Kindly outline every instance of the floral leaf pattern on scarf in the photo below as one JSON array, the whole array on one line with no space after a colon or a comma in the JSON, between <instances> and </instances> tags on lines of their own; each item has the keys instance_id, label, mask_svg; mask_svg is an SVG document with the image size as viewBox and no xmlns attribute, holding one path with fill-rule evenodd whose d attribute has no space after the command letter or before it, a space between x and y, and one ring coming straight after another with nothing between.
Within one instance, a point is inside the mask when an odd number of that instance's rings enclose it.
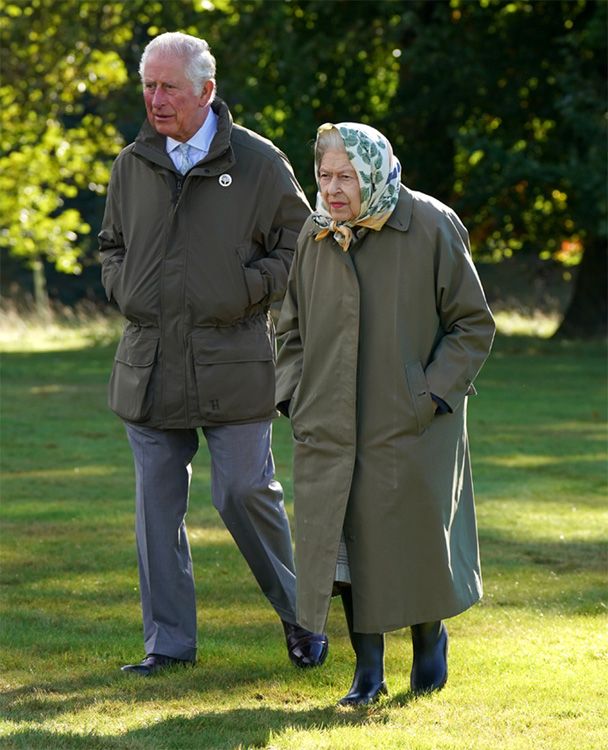
<instances>
[{"instance_id":1,"label":"floral leaf pattern on scarf","mask_svg":"<svg viewBox=\"0 0 608 750\"><path fill-rule=\"evenodd\" d=\"M359 215L349 221L339 222L333 220L319 190L317 194L316 210L312 218L321 230L314 236L317 241L331 234L344 251L348 250L353 238L353 228L358 227L366 227L376 231L380 230L395 208L399 196L401 173L400 161L394 156L391 144L380 132L369 126L358 123L345 122L337 124L326 123L317 130L317 138L323 130L336 129L342 138L347 156L358 176L360 189L361 207ZM319 164L315 164L315 173L318 177Z\"/></svg>"}]
</instances>

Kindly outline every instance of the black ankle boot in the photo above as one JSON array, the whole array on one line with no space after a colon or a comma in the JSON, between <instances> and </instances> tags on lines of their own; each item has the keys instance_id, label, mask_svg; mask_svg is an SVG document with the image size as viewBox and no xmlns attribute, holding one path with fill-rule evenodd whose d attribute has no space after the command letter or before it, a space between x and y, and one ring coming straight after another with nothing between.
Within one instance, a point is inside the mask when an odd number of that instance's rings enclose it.
<instances>
[{"instance_id":1,"label":"black ankle boot","mask_svg":"<svg viewBox=\"0 0 608 750\"><path fill-rule=\"evenodd\" d=\"M411 627L413 650L413 664L411 672L410 682L412 691L417 693L428 692L441 689L447 683L448 671L447 662L448 640L448 632L440 620L434 622L418 624Z\"/></svg>"},{"instance_id":2,"label":"black ankle boot","mask_svg":"<svg viewBox=\"0 0 608 750\"><path fill-rule=\"evenodd\" d=\"M353 631L353 614L352 591L350 586L343 586L340 592L346 617L350 638L356 657L356 666L353 681L349 692L339 701L339 705L349 706L364 705L375 702L381 695L387 693L387 688L384 679L384 634L376 634L358 633Z\"/></svg>"}]
</instances>

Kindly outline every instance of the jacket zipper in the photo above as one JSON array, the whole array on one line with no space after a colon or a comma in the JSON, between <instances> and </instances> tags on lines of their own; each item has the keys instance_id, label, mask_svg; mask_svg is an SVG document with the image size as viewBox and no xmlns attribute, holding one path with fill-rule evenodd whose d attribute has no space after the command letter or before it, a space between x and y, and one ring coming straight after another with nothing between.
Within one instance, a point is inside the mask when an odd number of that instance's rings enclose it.
<instances>
[{"instance_id":1,"label":"jacket zipper","mask_svg":"<svg viewBox=\"0 0 608 750\"><path fill-rule=\"evenodd\" d=\"M180 200L185 179L183 175L180 174L176 179L175 190L173 194L172 211L172 221L175 221L176 215ZM187 395L187 380L184 380L185 394L185 414L187 422L189 422L189 409ZM186 345L183 339L184 355L184 362L186 362ZM184 313L184 309L182 309L182 324L183 326ZM163 309L161 304L161 327L162 325L162 315ZM187 370L187 364L185 364L185 370ZM182 305L185 306L185 300ZM165 379L162 377L161 382ZM163 296L161 293L161 301ZM183 375L187 375L185 371Z\"/></svg>"},{"instance_id":2,"label":"jacket zipper","mask_svg":"<svg viewBox=\"0 0 608 750\"><path fill-rule=\"evenodd\" d=\"M181 195L182 188L184 183L183 175L177 178L175 195L174 204L174 209L176 209L180 199Z\"/></svg>"},{"instance_id":3,"label":"jacket zipper","mask_svg":"<svg viewBox=\"0 0 608 750\"><path fill-rule=\"evenodd\" d=\"M186 300L185 287L187 271L187 251L184 260L184 272L182 280L182 305L181 318L183 330L182 333L182 343L184 354L183 360L184 364L183 380L184 386L184 405L186 424L190 424L190 413L188 392L188 380L190 371L188 355L189 351L188 343L186 333L185 316ZM173 209L174 221L180 201L183 187L186 181L187 175L181 175L177 178L174 207Z\"/></svg>"}]
</instances>

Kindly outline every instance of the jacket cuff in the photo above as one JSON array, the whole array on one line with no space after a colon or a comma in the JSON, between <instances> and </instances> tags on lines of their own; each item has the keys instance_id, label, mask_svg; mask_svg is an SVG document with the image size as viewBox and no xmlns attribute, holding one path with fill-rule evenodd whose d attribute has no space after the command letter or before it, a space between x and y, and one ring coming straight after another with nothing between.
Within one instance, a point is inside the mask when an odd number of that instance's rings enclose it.
<instances>
[{"instance_id":1,"label":"jacket cuff","mask_svg":"<svg viewBox=\"0 0 608 750\"><path fill-rule=\"evenodd\" d=\"M244 276L250 300L250 304L256 304L262 301L267 296L263 275L257 269L243 266Z\"/></svg>"}]
</instances>

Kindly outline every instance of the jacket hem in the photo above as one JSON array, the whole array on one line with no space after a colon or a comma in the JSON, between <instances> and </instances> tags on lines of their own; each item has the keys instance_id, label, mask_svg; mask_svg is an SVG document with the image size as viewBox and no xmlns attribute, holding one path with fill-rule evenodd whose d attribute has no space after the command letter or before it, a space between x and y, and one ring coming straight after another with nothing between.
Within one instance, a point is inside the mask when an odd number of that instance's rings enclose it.
<instances>
[{"instance_id":1,"label":"jacket hem","mask_svg":"<svg viewBox=\"0 0 608 750\"><path fill-rule=\"evenodd\" d=\"M158 420L152 419L145 421L138 421L136 424L147 427L164 430L175 429L194 429L206 427L214 427L230 425L239 425L273 421L281 415L276 409L272 413L247 419L219 422L214 422L202 419L180 420L173 421L169 420ZM114 412L123 422L132 422L115 412Z\"/></svg>"}]
</instances>

